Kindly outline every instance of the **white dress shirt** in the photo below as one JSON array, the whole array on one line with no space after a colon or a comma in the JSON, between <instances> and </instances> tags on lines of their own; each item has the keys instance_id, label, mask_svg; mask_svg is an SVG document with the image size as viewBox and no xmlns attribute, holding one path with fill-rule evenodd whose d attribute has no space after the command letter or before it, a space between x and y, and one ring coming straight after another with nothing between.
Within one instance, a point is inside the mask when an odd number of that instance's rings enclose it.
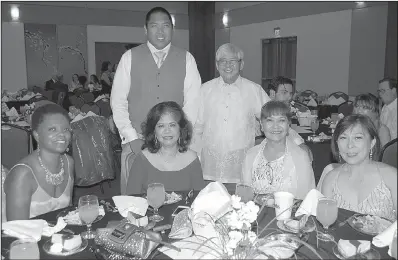
<instances>
[{"instance_id":1,"label":"white dress shirt","mask_svg":"<svg viewBox=\"0 0 398 260\"><path fill-rule=\"evenodd\" d=\"M201 89L200 101L198 118L195 124L192 144L190 148L201 154L201 159L204 179L220 181L226 183L235 183L240 182L241 178L242 164L246 154L247 150L254 146L256 127L256 119L260 118L261 110L262 106L270 99L261 86L257 84L239 76L237 80L232 84L225 83L221 77L212 80L204 84Z\"/></svg>"},{"instance_id":2,"label":"white dress shirt","mask_svg":"<svg viewBox=\"0 0 398 260\"><path fill-rule=\"evenodd\" d=\"M130 90L131 82L130 72L131 70L131 50L124 53L118 65L113 83L110 102L112 108L114 121L119 131L122 140L122 144L124 144L139 138L139 134L135 128L133 127L129 118L128 106L128 102L127 98ZM201 78L197 68L196 62L193 56L187 50L186 55L186 73L184 81L184 100L183 109L190 121L195 123L198 109L198 97L200 93L201 82ZM151 43L147 42L150 51L156 64L158 60L154 52L163 51L167 54L162 58L166 60L171 44L168 44L164 49L160 50L156 49ZM150 111L143 111L144 114Z\"/></svg>"},{"instance_id":3,"label":"white dress shirt","mask_svg":"<svg viewBox=\"0 0 398 260\"><path fill-rule=\"evenodd\" d=\"M384 105L380 116L381 123L387 126L390 132L391 139L393 139L397 138L397 97L394 101L387 105Z\"/></svg>"}]
</instances>

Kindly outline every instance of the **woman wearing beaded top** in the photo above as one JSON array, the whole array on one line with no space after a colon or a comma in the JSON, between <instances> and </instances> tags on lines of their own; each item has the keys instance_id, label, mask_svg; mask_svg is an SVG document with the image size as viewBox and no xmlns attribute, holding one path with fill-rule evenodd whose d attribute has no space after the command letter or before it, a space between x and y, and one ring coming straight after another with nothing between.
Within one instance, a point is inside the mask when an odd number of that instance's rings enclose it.
<instances>
[{"instance_id":1,"label":"woman wearing beaded top","mask_svg":"<svg viewBox=\"0 0 398 260\"><path fill-rule=\"evenodd\" d=\"M27 219L52 211L69 206L70 204L74 181L73 176L74 163L72 158L65 153L71 139L71 132L70 121L67 111L55 104L47 104L36 109L32 116L32 127L33 135L38 144L38 149L30 154L13 167L7 175L4 185L4 191L6 195L6 212L7 220Z\"/></svg>"},{"instance_id":2,"label":"woman wearing beaded top","mask_svg":"<svg viewBox=\"0 0 398 260\"><path fill-rule=\"evenodd\" d=\"M375 215L389 219L393 221L397 219L396 211L397 207L397 169L381 162L376 161L378 157L380 149L380 141L377 132L377 130L370 117L357 114L353 114L341 119L337 125L332 138L332 151L336 159L343 163L326 174L319 188L323 195L337 200L338 207L365 214Z\"/></svg>"},{"instance_id":3,"label":"woman wearing beaded top","mask_svg":"<svg viewBox=\"0 0 398 260\"><path fill-rule=\"evenodd\" d=\"M289 132L289 126L291 118L290 107L283 102L277 101L270 101L263 106L261 112L261 126L266 138L258 145L252 148L247 152L243 167L243 174L242 178L244 183L253 187L256 194L268 194L280 191L286 191L292 193L296 198L303 199L310 189L315 188L314 174L311 165L308 153L302 149L291 140L287 136Z\"/></svg>"}]
</instances>

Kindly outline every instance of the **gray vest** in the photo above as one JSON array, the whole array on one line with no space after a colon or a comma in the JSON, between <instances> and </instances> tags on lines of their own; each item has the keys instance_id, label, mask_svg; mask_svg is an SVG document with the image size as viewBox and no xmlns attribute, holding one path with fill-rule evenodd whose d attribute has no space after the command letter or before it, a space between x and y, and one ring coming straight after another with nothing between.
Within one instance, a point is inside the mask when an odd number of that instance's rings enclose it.
<instances>
[{"instance_id":1,"label":"gray vest","mask_svg":"<svg viewBox=\"0 0 398 260\"><path fill-rule=\"evenodd\" d=\"M171 45L168 54L161 67L158 68L154 59L146 43L131 49L131 84L128 96L128 105L129 117L133 127L141 134L141 124L146 118L147 114L152 107L161 102L168 101L174 101L182 106L184 98L184 83L186 72L186 51L178 48Z\"/></svg>"}]
</instances>

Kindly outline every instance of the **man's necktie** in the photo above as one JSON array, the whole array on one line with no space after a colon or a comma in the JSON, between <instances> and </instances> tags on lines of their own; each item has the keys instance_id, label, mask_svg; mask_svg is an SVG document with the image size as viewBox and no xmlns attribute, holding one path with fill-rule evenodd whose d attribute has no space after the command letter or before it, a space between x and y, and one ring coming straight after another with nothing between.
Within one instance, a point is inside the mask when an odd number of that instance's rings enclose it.
<instances>
[{"instance_id":1,"label":"man's necktie","mask_svg":"<svg viewBox=\"0 0 398 260\"><path fill-rule=\"evenodd\" d=\"M155 52L155 54L158 59L157 64L158 68L160 68L163 62L164 57L166 53L162 51L157 51L159 52Z\"/></svg>"}]
</instances>

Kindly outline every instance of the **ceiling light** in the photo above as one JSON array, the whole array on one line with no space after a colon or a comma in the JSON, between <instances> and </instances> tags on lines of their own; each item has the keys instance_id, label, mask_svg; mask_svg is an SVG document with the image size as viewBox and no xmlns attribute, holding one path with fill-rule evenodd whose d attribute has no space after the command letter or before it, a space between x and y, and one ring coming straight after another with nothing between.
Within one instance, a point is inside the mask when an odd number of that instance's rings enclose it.
<instances>
[{"instance_id":1,"label":"ceiling light","mask_svg":"<svg viewBox=\"0 0 398 260\"><path fill-rule=\"evenodd\" d=\"M11 16L12 20L18 20L19 18L19 8L17 6L13 6L12 8L11 6Z\"/></svg>"},{"instance_id":2,"label":"ceiling light","mask_svg":"<svg viewBox=\"0 0 398 260\"><path fill-rule=\"evenodd\" d=\"M226 13L224 13L222 20L223 23L225 27L228 25L228 14Z\"/></svg>"}]
</instances>

